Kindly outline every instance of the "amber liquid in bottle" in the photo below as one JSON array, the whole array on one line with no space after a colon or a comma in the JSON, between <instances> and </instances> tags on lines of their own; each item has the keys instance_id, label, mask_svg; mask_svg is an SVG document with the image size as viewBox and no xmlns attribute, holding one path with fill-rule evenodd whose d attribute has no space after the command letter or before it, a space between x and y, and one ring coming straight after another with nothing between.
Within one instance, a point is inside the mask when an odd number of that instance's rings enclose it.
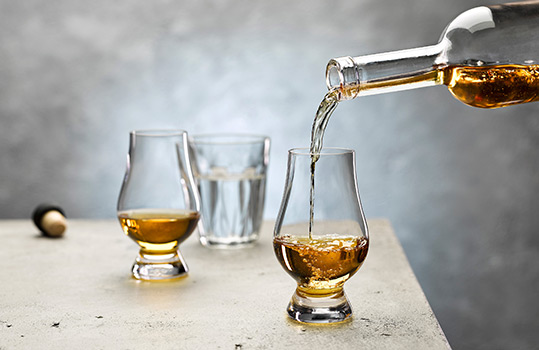
<instances>
[{"instance_id":1,"label":"amber liquid in bottle","mask_svg":"<svg viewBox=\"0 0 539 350\"><path fill-rule=\"evenodd\" d=\"M447 67L441 71L444 83L455 97L464 103L475 107L488 108L496 108L516 104L537 101L539 100L539 65L496 65L492 66L481 66L477 67L461 66Z\"/></svg>"},{"instance_id":2,"label":"amber liquid in bottle","mask_svg":"<svg viewBox=\"0 0 539 350\"><path fill-rule=\"evenodd\" d=\"M124 233L137 242L143 251L152 254L164 254L174 252L177 250L179 244L185 240L195 229L200 216L199 212L184 210L158 209L138 209L119 212L118 217Z\"/></svg>"},{"instance_id":3,"label":"amber liquid in bottle","mask_svg":"<svg viewBox=\"0 0 539 350\"><path fill-rule=\"evenodd\" d=\"M455 98L468 105L481 108L497 108L517 104L539 101L539 65L511 65L462 66L458 65L443 67L425 74L416 76L377 82L369 82L359 86L338 90L341 94L354 96L363 91L426 81L437 81L446 85Z\"/></svg>"},{"instance_id":4,"label":"amber liquid in bottle","mask_svg":"<svg viewBox=\"0 0 539 350\"><path fill-rule=\"evenodd\" d=\"M362 237L346 237L329 235L325 236L318 236L311 239L307 237L299 237L288 235L284 235L274 238L274 250L279 261L284 268L298 283L298 288L310 294L330 294L341 288L345 282L360 268L367 254L368 248L368 240Z\"/></svg>"}]
</instances>

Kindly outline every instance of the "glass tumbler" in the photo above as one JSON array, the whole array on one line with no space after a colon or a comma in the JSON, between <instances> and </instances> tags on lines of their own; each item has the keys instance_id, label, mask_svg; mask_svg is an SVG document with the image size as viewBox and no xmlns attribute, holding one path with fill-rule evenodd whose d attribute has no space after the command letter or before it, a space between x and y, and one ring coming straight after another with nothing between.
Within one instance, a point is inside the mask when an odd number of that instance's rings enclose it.
<instances>
[{"instance_id":1,"label":"glass tumbler","mask_svg":"<svg viewBox=\"0 0 539 350\"><path fill-rule=\"evenodd\" d=\"M274 251L282 267L297 281L297 288L287 308L288 315L297 321L309 323L331 323L344 321L351 316L352 310L343 289L344 284L361 266L366 257L369 244L366 222L360 201L356 182L355 165L355 154L353 150L334 148L323 148L315 164L308 149L293 149L289 151L287 174L283 197L274 232ZM311 185L313 185L313 199L311 208Z\"/></svg>"},{"instance_id":2,"label":"glass tumbler","mask_svg":"<svg viewBox=\"0 0 539 350\"><path fill-rule=\"evenodd\" d=\"M207 247L228 249L245 247L250 245L258 239L263 216L266 184L266 172L269 160L270 139L265 136L245 134L211 134L195 135L190 137L190 145L193 158L194 175L197 183L201 199L201 210L202 216L199 231L201 244Z\"/></svg>"},{"instance_id":3,"label":"glass tumbler","mask_svg":"<svg viewBox=\"0 0 539 350\"><path fill-rule=\"evenodd\" d=\"M117 205L117 214L124 233L139 245L140 251L132 268L132 273L135 278L145 280L159 280L177 278L187 274L188 269L178 249L180 244L193 232L199 219L200 202L196 190L189 157L187 133L182 130L142 130L131 132L129 152L127 158L127 167Z\"/></svg>"}]
</instances>

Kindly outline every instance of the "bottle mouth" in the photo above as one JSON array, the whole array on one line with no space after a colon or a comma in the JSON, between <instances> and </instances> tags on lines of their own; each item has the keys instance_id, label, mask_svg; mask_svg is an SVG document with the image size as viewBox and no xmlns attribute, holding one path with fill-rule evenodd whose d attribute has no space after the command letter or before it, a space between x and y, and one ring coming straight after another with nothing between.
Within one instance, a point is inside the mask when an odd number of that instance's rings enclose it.
<instances>
[{"instance_id":1,"label":"bottle mouth","mask_svg":"<svg viewBox=\"0 0 539 350\"><path fill-rule=\"evenodd\" d=\"M328 90L331 90L336 89L340 87L343 81L340 71L338 62L333 59L329 61L329 62L326 69L326 83Z\"/></svg>"},{"instance_id":2,"label":"bottle mouth","mask_svg":"<svg viewBox=\"0 0 539 350\"><path fill-rule=\"evenodd\" d=\"M359 93L359 89L361 78L361 74L360 70L352 58L352 57L347 56L331 59L328 63L326 69L326 84L329 90L339 90L340 94L339 99L342 100L354 99Z\"/></svg>"}]
</instances>

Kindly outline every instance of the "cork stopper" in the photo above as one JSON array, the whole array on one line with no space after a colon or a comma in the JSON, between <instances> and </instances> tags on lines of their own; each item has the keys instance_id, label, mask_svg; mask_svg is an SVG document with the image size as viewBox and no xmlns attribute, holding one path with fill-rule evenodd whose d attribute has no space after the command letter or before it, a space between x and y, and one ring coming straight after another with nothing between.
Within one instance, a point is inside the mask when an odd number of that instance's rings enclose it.
<instances>
[{"instance_id":1,"label":"cork stopper","mask_svg":"<svg viewBox=\"0 0 539 350\"><path fill-rule=\"evenodd\" d=\"M67 224L64 212L60 207L49 204L40 204L34 211L32 217L34 223L45 236L52 237L61 237L64 233L67 227Z\"/></svg>"}]
</instances>

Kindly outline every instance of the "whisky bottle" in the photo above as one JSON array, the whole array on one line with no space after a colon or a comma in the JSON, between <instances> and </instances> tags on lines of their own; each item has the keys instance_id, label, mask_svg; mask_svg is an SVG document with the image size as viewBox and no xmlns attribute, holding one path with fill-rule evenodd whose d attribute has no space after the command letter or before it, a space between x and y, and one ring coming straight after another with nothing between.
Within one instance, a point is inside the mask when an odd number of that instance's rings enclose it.
<instances>
[{"instance_id":1,"label":"whisky bottle","mask_svg":"<svg viewBox=\"0 0 539 350\"><path fill-rule=\"evenodd\" d=\"M356 97L437 85L446 85L455 98L464 103L475 107L494 108L539 100L539 0L498 5L477 7L464 12L455 18L446 28L437 44L432 46L354 57L343 57L331 59L326 68L326 81L328 89L338 91L338 100L348 100Z\"/></svg>"}]
</instances>

